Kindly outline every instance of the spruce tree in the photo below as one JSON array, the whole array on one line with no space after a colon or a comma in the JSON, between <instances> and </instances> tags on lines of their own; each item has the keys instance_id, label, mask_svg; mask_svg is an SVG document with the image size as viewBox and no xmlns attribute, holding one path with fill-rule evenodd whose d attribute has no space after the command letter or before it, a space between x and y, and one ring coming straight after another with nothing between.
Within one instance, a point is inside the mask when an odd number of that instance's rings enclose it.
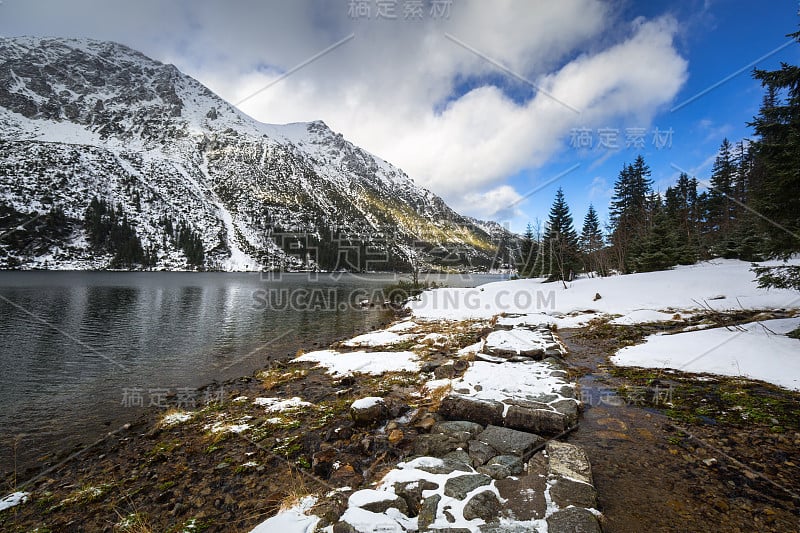
<instances>
[{"instance_id":1,"label":"spruce tree","mask_svg":"<svg viewBox=\"0 0 800 533\"><path fill-rule=\"evenodd\" d=\"M623 272L629 272L631 268L629 254L636 244L644 235L648 224L648 198L652 192L651 171L640 154L632 164L623 166L615 183L613 196L610 210L611 240L618 269Z\"/></svg>"},{"instance_id":2,"label":"spruce tree","mask_svg":"<svg viewBox=\"0 0 800 533\"><path fill-rule=\"evenodd\" d=\"M599 254L603 247L603 235L600 226L600 221L597 213L591 203L584 220L581 234L579 238L579 248L584 260L584 270L588 272L594 271L601 275L606 275L603 266L599 260Z\"/></svg>"},{"instance_id":3,"label":"spruce tree","mask_svg":"<svg viewBox=\"0 0 800 533\"><path fill-rule=\"evenodd\" d=\"M560 280L564 282L571 280L574 274L580 267L580 261L578 247L578 237L573 225L573 220L562 189L559 188L549 213L549 217L542 242L543 252L548 270L547 276L550 281Z\"/></svg>"},{"instance_id":4,"label":"spruce tree","mask_svg":"<svg viewBox=\"0 0 800 533\"><path fill-rule=\"evenodd\" d=\"M758 115L751 124L758 138L753 144L755 174L758 182L751 187L752 198L751 207L763 217L759 222L766 235L766 249L770 255L787 258L800 249L800 149L800 67L782 63L781 68L773 71L755 70L754 77L762 83L766 93ZM790 35L800 42L800 32Z\"/></svg>"}]
</instances>

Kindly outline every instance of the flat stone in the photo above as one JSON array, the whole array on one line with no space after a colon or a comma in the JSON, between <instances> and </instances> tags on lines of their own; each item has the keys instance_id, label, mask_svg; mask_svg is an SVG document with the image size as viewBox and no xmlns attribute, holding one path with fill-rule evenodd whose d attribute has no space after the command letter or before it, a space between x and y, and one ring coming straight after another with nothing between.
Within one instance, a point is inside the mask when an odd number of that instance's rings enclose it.
<instances>
[{"instance_id":1,"label":"flat stone","mask_svg":"<svg viewBox=\"0 0 800 533\"><path fill-rule=\"evenodd\" d=\"M510 476L511 472L509 468L503 465L497 464L488 464L480 466L475 469L480 473L487 475L493 479L498 480L503 479Z\"/></svg>"},{"instance_id":2,"label":"flat stone","mask_svg":"<svg viewBox=\"0 0 800 533\"><path fill-rule=\"evenodd\" d=\"M463 516L466 520L481 519L488 522L496 518L501 508L501 504L494 492L490 490L486 490L471 497L464 507L463 512Z\"/></svg>"},{"instance_id":3,"label":"flat stone","mask_svg":"<svg viewBox=\"0 0 800 533\"><path fill-rule=\"evenodd\" d=\"M489 445L478 440L473 440L468 442L469 456L472 466L475 467L485 464L488 460L497 455L497 451Z\"/></svg>"},{"instance_id":4,"label":"flat stone","mask_svg":"<svg viewBox=\"0 0 800 533\"><path fill-rule=\"evenodd\" d=\"M559 392L563 397L568 398L576 398L575 390L574 386L570 385L563 385L559 390Z\"/></svg>"},{"instance_id":5,"label":"flat stone","mask_svg":"<svg viewBox=\"0 0 800 533\"><path fill-rule=\"evenodd\" d=\"M467 464L450 459L442 459L442 463L431 466L426 465L417 467L420 470L433 474L449 474L456 471L472 472L472 468Z\"/></svg>"},{"instance_id":6,"label":"flat stone","mask_svg":"<svg viewBox=\"0 0 800 533\"><path fill-rule=\"evenodd\" d=\"M522 461L520 457L512 455L501 455L493 458L486 463L489 465L501 465L509 469L511 475L517 475L522 473L524 469Z\"/></svg>"},{"instance_id":7,"label":"flat stone","mask_svg":"<svg viewBox=\"0 0 800 533\"><path fill-rule=\"evenodd\" d=\"M506 362L505 358L494 356L487 354L479 353L475 354L476 359L486 362L495 363L499 364Z\"/></svg>"},{"instance_id":8,"label":"flat stone","mask_svg":"<svg viewBox=\"0 0 800 533\"><path fill-rule=\"evenodd\" d=\"M504 419L504 425L509 428L521 430L539 434L552 435L556 435L568 428L567 417L561 413L557 411L549 409L530 409L511 404Z\"/></svg>"},{"instance_id":9,"label":"flat stone","mask_svg":"<svg viewBox=\"0 0 800 533\"><path fill-rule=\"evenodd\" d=\"M589 508L597 508L597 493L593 486L582 482L561 477L556 479L551 483L550 494L551 498L556 505L561 508L565 508L571 506Z\"/></svg>"},{"instance_id":10,"label":"flat stone","mask_svg":"<svg viewBox=\"0 0 800 533\"><path fill-rule=\"evenodd\" d=\"M432 433L419 435L414 442L414 454L421 456L441 457L460 448L466 447L469 438L469 434L465 433L462 438L444 433Z\"/></svg>"},{"instance_id":11,"label":"flat stone","mask_svg":"<svg viewBox=\"0 0 800 533\"><path fill-rule=\"evenodd\" d=\"M533 361L535 360L531 357L520 355L514 355L507 360L510 362L523 362L521 363Z\"/></svg>"},{"instance_id":12,"label":"flat stone","mask_svg":"<svg viewBox=\"0 0 800 533\"><path fill-rule=\"evenodd\" d=\"M434 522L436 518L438 509L438 505L441 499L441 495L436 494L424 499L421 505L417 519L418 526L420 529L424 529Z\"/></svg>"},{"instance_id":13,"label":"flat stone","mask_svg":"<svg viewBox=\"0 0 800 533\"><path fill-rule=\"evenodd\" d=\"M502 424L504 407L500 402L488 400L478 400L462 396L454 395L450 395L441 402L439 413L446 418L450 420L465 420L477 423L484 426L492 424L497 425Z\"/></svg>"},{"instance_id":14,"label":"flat stone","mask_svg":"<svg viewBox=\"0 0 800 533\"><path fill-rule=\"evenodd\" d=\"M548 533L602 533L599 523L595 515L588 510L576 507L572 507L556 512L547 518L548 529Z\"/></svg>"},{"instance_id":15,"label":"flat stone","mask_svg":"<svg viewBox=\"0 0 800 533\"><path fill-rule=\"evenodd\" d=\"M480 424L468 421L443 421L434 425L431 431L438 433L443 433L455 435L460 437L465 433L469 434L467 440L473 439L483 431L484 427Z\"/></svg>"},{"instance_id":16,"label":"flat stone","mask_svg":"<svg viewBox=\"0 0 800 533\"><path fill-rule=\"evenodd\" d=\"M584 482L592 486L593 484L591 465L585 452L582 448L571 444L555 441L551 441L547 443L546 449L548 457L548 474L554 476L560 476Z\"/></svg>"},{"instance_id":17,"label":"flat stone","mask_svg":"<svg viewBox=\"0 0 800 533\"><path fill-rule=\"evenodd\" d=\"M540 403L549 404L554 401L561 399L557 394L551 394L543 393L538 395L526 398L527 400L536 402Z\"/></svg>"},{"instance_id":18,"label":"flat stone","mask_svg":"<svg viewBox=\"0 0 800 533\"><path fill-rule=\"evenodd\" d=\"M444 488L444 494L460 500L465 498L467 494L479 487L487 485L491 483L492 479L488 476L481 474L467 474L448 479Z\"/></svg>"},{"instance_id":19,"label":"flat stone","mask_svg":"<svg viewBox=\"0 0 800 533\"><path fill-rule=\"evenodd\" d=\"M508 399L504 399L503 403L507 405L515 405L531 409L551 409L551 404L536 401L521 399L513 398Z\"/></svg>"},{"instance_id":20,"label":"flat stone","mask_svg":"<svg viewBox=\"0 0 800 533\"><path fill-rule=\"evenodd\" d=\"M538 435L492 425L490 425L479 435L478 440L492 447L501 455L516 455L527 461L528 456L532 453L533 449L544 442L544 439Z\"/></svg>"},{"instance_id":21,"label":"flat stone","mask_svg":"<svg viewBox=\"0 0 800 533\"><path fill-rule=\"evenodd\" d=\"M542 362L549 364L551 366L560 370L567 370L568 368L565 362L560 357L553 355L543 358Z\"/></svg>"},{"instance_id":22,"label":"flat stone","mask_svg":"<svg viewBox=\"0 0 800 533\"><path fill-rule=\"evenodd\" d=\"M471 458L467 452L462 449L458 449L443 456L442 459L450 460L455 461L469 465L472 464Z\"/></svg>"},{"instance_id":23,"label":"flat stone","mask_svg":"<svg viewBox=\"0 0 800 533\"><path fill-rule=\"evenodd\" d=\"M501 498L505 500L503 507L502 515L506 518L523 521L535 520L544 518L546 513L547 505L544 494L547 487L546 477L528 474L515 478L506 478L496 481L495 485Z\"/></svg>"}]
</instances>

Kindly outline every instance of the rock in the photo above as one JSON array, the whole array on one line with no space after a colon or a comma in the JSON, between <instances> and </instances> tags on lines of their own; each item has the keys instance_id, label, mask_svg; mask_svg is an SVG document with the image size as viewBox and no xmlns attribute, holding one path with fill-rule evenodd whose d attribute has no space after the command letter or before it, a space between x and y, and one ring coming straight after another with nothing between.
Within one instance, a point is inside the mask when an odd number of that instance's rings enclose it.
<instances>
[{"instance_id":1,"label":"rock","mask_svg":"<svg viewBox=\"0 0 800 533\"><path fill-rule=\"evenodd\" d=\"M524 328L513 328L510 330L499 330L491 332L486 338L485 350L491 355L500 357L509 358L516 356L522 356L539 359L544 355L544 349L541 344L541 334Z\"/></svg>"},{"instance_id":2,"label":"rock","mask_svg":"<svg viewBox=\"0 0 800 533\"><path fill-rule=\"evenodd\" d=\"M575 399L576 397L575 393L575 389L573 385L564 385L558 390L562 397Z\"/></svg>"},{"instance_id":3,"label":"rock","mask_svg":"<svg viewBox=\"0 0 800 533\"><path fill-rule=\"evenodd\" d=\"M506 467L502 465L496 464L492 465L488 464L481 466L477 467L477 471L492 478L493 479L498 480L503 479L511 475L510 470Z\"/></svg>"},{"instance_id":4,"label":"rock","mask_svg":"<svg viewBox=\"0 0 800 533\"><path fill-rule=\"evenodd\" d=\"M420 434L414 442L414 454L421 456L443 457L445 455L460 448L464 448L467 441L453 435L444 433Z\"/></svg>"},{"instance_id":5,"label":"rock","mask_svg":"<svg viewBox=\"0 0 800 533\"><path fill-rule=\"evenodd\" d=\"M495 465L499 465L508 469L510 473L509 475L517 475L522 473L524 469L522 461L520 457L512 455L501 455L493 458L487 462L487 466Z\"/></svg>"},{"instance_id":6,"label":"rock","mask_svg":"<svg viewBox=\"0 0 800 533\"><path fill-rule=\"evenodd\" d=\"M538 435L492 425L490 425L478 436L477 440L489 445L502 455L514 455L526 460L532 452L534 448L543 443L544 439Z\"/></svg>"},{"instance_id":7,"label":"rock","mask_svg":"<svg viewBox=\"0 0 800 533\"><path fill-rule=\"evenodd\" d=\"M441 459L441 462L435 465L427 465L419 466L418 469L432 474L449 474L456 471L471 472L472 470L468 464L463 463L450 459Z\"/></svg>"},{"instance_id":8,"label":"rock","mask_svg":"<svg viewBox=\"0 0 800 533\"><path fill-rule=\"evenodd\" d=\"M581 448L571 444L555 441L551 441L547 443L546 449L549 461L548 464L548 474L555 476L564 477L584 482L593 486L591 466L585 451Z\"/></svg>"},{"instance_id":9,"label":"rock","mask_svg":"<svg viewBox=\"0 0 800 533\"><path fill-rule=\"evenodd\" d=\"M333 533L358 533L358 531L351 525L343 521L338 521L333 527Z\"/></svg>"},{"instance_id":10,"label":"rock","mask_svg":"<svg viewBox=\"0 0 800 533\"><path fill-rule=\"evenodd\" d=\"M421 431L429 431L436 423L436 419L432 415L428 415L420 420L414 423L413 427Z\"/></svg>"},{"instance_id":11,"label":"rock","mask_svg":"<svg viewBox=\"0 0 800 533\"><path fill-rule=\"evenodd\" d=\"M348 481L361 477L355 470L352 465L346 464L337 469L333 470L329 478L330 481Z\"/></svg>"},{"instance_id":12,"label":"rock","mask_svg":"<svg viewBox=\"0 0 800 533\"><path fill-rule=\"evenodd\" d=\"M501 364L499 363L505 363L506 359L504 358L490 355L481 353L476 353L475 355L476 359L486 362Z\"/></svg>"},{"instance_id":13,"label":"rock","mask_svg":"<svg viewBox=\"0 0 800 533\"><path fill-rule=\"evenodd\" d=\"M548 529L548 533L603 533L595 515L588 510L576 507L571 508L563 509L553 514L547 518Z\"/></svg>"},{"instance_id":14,"label":"rock","mask_svg":"<svg viewBox=\"0 0 800 533\"><path fill-rule=\"evenodd\" d=\"M472 464L471 459L468 453L462 449L463 450L456 450L445 455L441 458L443 459L456 461L468 465Z\"/></svg>"},{"instance_id":15,"label":"rock","mask_svg":"<svg viewBox=\"0 0 800 533\"><path fill-rule=\"evenodd\" d=\"M452 420L465 420L477 423L484 426L489 425L502 425L504 406L500 402L479 400L456 395L450 395L441 402L439 413L446 418Z\"/></svg>"},{"instance_id":16,"label":"rock","mask_svg":"<svg viewBox=\"0 0 800 533\"><path fill-rule=\"evenodd\" d=\"M431 430L433 432L450 434L464 440L469 440L474 438L483 431L484 427L477 423L466 421L446 421L435 424Z\"/></svg>"},{"instance_id":17,"label":"rock","mask_svg":"<svg viewBox=\"0 0 800 533\"><path fill-rule=\"evenodd\" d=\"M538 533L539 530L529 525L524 525L512 523L487 523L479 526L479 533Z\"/></svg>"},{"instance_id":18,"label":"rock","mask_svg":"<svg viewBox=\"0 0 800 533\"><path fill-rule=\"evenodd\" d=\"M547 506L544 494L547 487L547 478L529 474L513 478L506 478L496 481L495 485L501 498L505 499L503 514L521 521L537 520L545 517Z\"/></svg>"},{"instance_id":19,"label":"rock","mask_svg":"<svg viewBox=\"0 0 800 533\"><path fill-rule=\"evenodd\" d=\"M398 496L390 499L370 502L361 506L362 509L379 514L385 512L390 508L394 508L398 510L403 514L408 515L408 507L405 499Z\"/></svg>"},{"instance_id":20,"label":"rock","mask_svg":"<svg viewBox=\"0 0 800 533\"><path fill-rule=\"evenodd\" d=\"M479 487L487 485L491 483L492 479L488 476L481 474L468 474L449 478L445 484L444 493L446 495L460 500L465 498L467 494Z\"/></svg>"},{"instance_id":21,"label":"rock","mask_svg":"<svg viewBox=\"0 0 800 533\"><path fill-rule=\"evenodd\" d=\"M567 429L568 425L566 416L556 411L548 409L530 409L511 404L504 419L504 425L509 428L521 430L539 434L552 435L556 435Z\"/></svg>"},{"instance_id":22,"label":"rock","mask_svg":"<svg viewBox=\"0 0 800 533\"><path fill-rule=\"evenodd\" d=\"M534 359L530 357L526 356L518 355L516 355L511 357L507 360L510 362L526 362L533 361Z\"/></svg>"},{"instance_id":23,"label":"rock","mask_svg":"<svg viewBox=\"0 0 800 533\"><path fill-rule=\"evenodd\" d=\"M453 361L453 366L456 376L460 376L466 371L469 366L469 364L467 361L460 359Z\"/></svg>"},{"instance_id":24,"label":"rock","mask_svg":"<svg viewBox=\"0 0 800 533\"><path fill-rule=\"evenodd\" d=\"M601 299L603 297L598 293L596 293L593 299L593 301L596 301Z\"/></svg>"},{"instance_id":25,"label":"rock","mask_svg":"<svg viewBox=\"0 0 800 533\"><path fill-rule=\"evenodd\" d=\"M589 508L597 508L597 493L593 486L585 483L564 478L558 478L551 484L550 493L551 498L556 505L561 508L565 508L571 506Z\"/></svg>"},{"instance_id":26,"label":"rock","mask_svg":"<svg viewBox=\"0 0 800 533\"><path fill-rule=\"evenodd\" d=\"M564 361L560 357L556 356L549 356L541 361L559 370L565 371L568 370L568 367Z\"/></svg>"},{"instance_id":27,"label":"rock","mask_svg":"<svg viewBox=\"0 0 800 533\"><path fill-rule=\"evenodd\" d=\"M368 397L354 401L350 410L351 417L356 425L363 426L367 426L375 424L389 417L389 411L383 398L375 397Z\"/></svg>"},{"instance_id":28,"label":"rock","mask_svg":"<svg viewBox=\"0 0 800 533\"><path fill-rule=\"evenodd\" d=\"M338 453L335 449L330 448L328 449L314 453L312 457L312 470L315 475L326 478L330 475L333 464L336 460Z\"/></svg>"},{"instance_id":29,"label":"rock","mask_svg":"<svg viewBox=\"0 0 800 533\"><path fill-rule=\"evenodd\" d=\"M473 467L481 466L493 457L497 455L497 451L489 445L478 440L473 440L468 442L469 456L470 460Z\"/></svg>"},{"instance_id":30,"label":"rock","mask_svg":"<svg viewBox=\"0 0 800 533\"><path fill-rule=\"evenodd\" d=\"M451 379L455 377L456 372L452 363L448 363L437 367L434 370L434 377L437 379Z\"/></svg>"},{"instance_id":31,"label":"rock","mask_svg":"<svg viewBox=\"0 0 800 533\"><path fill-rule=\"evenodd\" d=\"M501 504L497 497L493 491L487 490L474 495L466 504L463 510L463 517L467 520L472 520L478 518L488 522L496 518L501 508Z\"/></svg>"},{"instance_id":32,"label":"rock","mask_svg":"<svg viewBox=\"0 0 800 533\"><path fill-rule=\"evenodd\" d=\"M420 508L417 521L419 529L425 529L432 523L435 521L437 515L438 505L441 499L441 495L436 494L424 499Z\"/></svg>"},{"instance_id":33,"label":"rock","mask_svg":"<svg viewBox=\"0 0 800 533\"><path fill-rule=\"evenodd\" d=\"M399 483L394 483L394 490L398 497L403 498L406 503L408 511L407 516L412 517L417 516L420 512L422 504L422 493L426 490L435 490L439 488L439 484L424 480Z\"/></svg>"},{"instance_id":34,"label":"rock","mask_svg":"<svg viewBox=\"0 0 800 533\"><path fill-rule=\"evenodd\" d=\"M388 440L391 444L395 445L402 441L404 437L404 432L398 429L395 429L390 432L388 436Z\"/></svg>"},{"instance_id":35,"label":"rock","mask_svg":"<svg viewBox=\"0 0 800 533\"><path fill-rule=\"evenodd\" d=\"M569 427L578 422L578 404L576 401L569 399L555 401L550 405L559 412L563 414L566 418Z\"/></svg>"}]
</instances>

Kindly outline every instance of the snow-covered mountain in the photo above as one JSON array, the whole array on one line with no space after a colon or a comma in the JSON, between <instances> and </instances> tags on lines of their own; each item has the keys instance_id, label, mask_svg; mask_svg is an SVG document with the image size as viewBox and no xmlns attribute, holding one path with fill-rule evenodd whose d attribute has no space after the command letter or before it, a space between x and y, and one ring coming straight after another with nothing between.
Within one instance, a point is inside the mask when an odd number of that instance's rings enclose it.
<instances>
[{"instance_id":1,"label":"snow-covered mountain","mask_svg":"<svg viewBox=\"0 0 800 533\"><path fill-rule=\"evenodd\" d=\"M276 268L371 269L376 270L408 268L409 263L480 268L494 267L499 232L453 211L437 195L417 186L403 171L357 147L320 122L268 126L244 115L193 78L122 45L101 41L39 38L0 38L0 268L105 268L112 264L114 249L100 245L90 233L85 213L94 197L115 210L111 218L131 229L157 268L185 269L190 252L189 241L200 243L203 268L231 270L252 270Z\"/></svg>"}]
</instances>

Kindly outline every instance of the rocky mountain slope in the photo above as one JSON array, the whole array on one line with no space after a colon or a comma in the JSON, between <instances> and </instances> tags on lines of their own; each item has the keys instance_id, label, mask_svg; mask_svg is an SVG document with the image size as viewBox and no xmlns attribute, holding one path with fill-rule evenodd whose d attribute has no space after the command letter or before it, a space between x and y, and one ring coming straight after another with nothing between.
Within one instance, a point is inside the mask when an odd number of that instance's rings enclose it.
<instances>
[{"instance_id":1,"label":"rocky mountain slope","mask_svg":"<svg viewBox=\"0 0 800 533\"><path fill-rule=\"evenodd\" d=\"M260 123L243 114L194 79L120 44L88 40L29 38L0 38L0 268L65 268L150 267L170 269L195 268L231 270L289 269L406 270L412 266L479 269L499 267L498 241L508 242L507 235L454 212L439 197L418 186L401 170L351 144L320 121L277 126ZM97 199L90 216L86 213L93 199Z\"/></svg>"}]
</instances>

